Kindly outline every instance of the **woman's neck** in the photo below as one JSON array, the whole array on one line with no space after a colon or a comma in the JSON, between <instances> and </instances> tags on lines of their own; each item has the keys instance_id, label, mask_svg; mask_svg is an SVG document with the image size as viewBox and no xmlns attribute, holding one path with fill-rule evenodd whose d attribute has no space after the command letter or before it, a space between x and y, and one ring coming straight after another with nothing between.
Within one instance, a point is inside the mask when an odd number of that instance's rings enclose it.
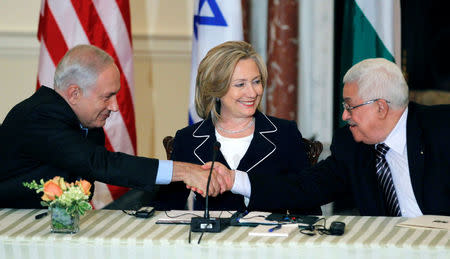
<instances>
[{"instance_id":1,"label":"woman's neck","mask_svg":"<svg viewBox=\"0 0 450 259\"><path fill-rule=\"evenodd\" d=\"M225 119L223 118L216 122L215 126L217 131L224 137L237 138L248 136L254 133L254 126L255 122L254 117L247 117L249 118L235 119Z\"/></svg>"}]
</instances>

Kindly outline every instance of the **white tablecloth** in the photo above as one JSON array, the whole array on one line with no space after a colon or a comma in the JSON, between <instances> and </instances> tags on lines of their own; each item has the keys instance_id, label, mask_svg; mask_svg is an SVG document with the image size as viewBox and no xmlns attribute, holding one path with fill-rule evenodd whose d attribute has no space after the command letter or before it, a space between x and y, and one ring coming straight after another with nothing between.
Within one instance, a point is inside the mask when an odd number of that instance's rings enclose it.
<instances>
[{"instance_id":1,"label":"white tablecloth","mask_svg":"<svg viewBox=\"0 0 450 259\"><path fill-rule=\"evenodd\" d=\"M252 230L248 227L230 227L221 233L205 233L200 244L196 243L200 233L193 233L191 245L188 241L189 225L166 225L154 224L160 212L150 219L141 219L126 215L121 211L101 210L89 212L81 218L80 232L76 234L60 234L50 233L49 216L36 220L34 216L46 210L24 210L0 209L0 258L97 258L234 258L362 258L450 258L450 233L446 230L429 230L394 227L397 223L405 220L405 218L338 216L327 217L327 226L334 220L346 222L346 233L342 236L331 236L321 235L309 236L301 234L297 231L286 237L254 237L247 234Z\"/></svg>"}]
</instances>

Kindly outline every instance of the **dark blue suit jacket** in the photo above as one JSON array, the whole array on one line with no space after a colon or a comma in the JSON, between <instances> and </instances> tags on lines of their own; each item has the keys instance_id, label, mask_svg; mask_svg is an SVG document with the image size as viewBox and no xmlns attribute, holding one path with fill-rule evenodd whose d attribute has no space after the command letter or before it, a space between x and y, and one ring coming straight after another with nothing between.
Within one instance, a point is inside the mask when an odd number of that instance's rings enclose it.
<instances>
[{"instance_id":1,"label":"dark blue suit jacket","mask_svg":"<svg viewBox=\"0 0 450 259\"><path fill-rule=\"evenodd\" d=\"M248 207L249 210L277 211L285 209L279 201L290 202L290 197L277 195L277 190L287 188L286 183L282 181L277 184L271 184L273 180L283 175L300 174L304 168L309 166L301 135L295 122L267 116L259 112L255 112L255 132L247 152L241 160L237 170L247 172L251 185L265 185L276 192L272 195L267 195L263 192L252 193ZM203 164L212 160L212 147L216 140L214 126L211 119L207 119L178 131L175 137L172 156L172 160L199 164ZM168 186L161 187L159 197L161 209L184 209L189 192L182 183L173 183ZM209 199L209 206L211 210L239 210L246 209L243 196L231 193L229 191L217 197ZM194 202L194 209L203 209L205 202L203 197L197 195ZM305 209L295 212L300 213L320 214L320 209L317 205L314 209ZM218 153L217 161L229 167L222 153Z\"/></svg>"},{"instance_id":2,"label":"dark blue suit jacket","mask_svg":"<svg viewBox=\"0 0 450 259\"><path fill-rule=\"evenodd\" d=\"M40 208L40 196L34 191L24 187L21 183L42 179L47 180L57 176L61 176L70 181L79 178L90 180L97 180L107 183L141 189L150 191L154 188L159 160L132 156L126 154L109 152L104 148L104 133L102 128L90 129L87 137L83 137L80 127L80 122L66 101L52 89L46 87L42 87L29 98L16 105L7 115L0 129L0 207L21 208Z\"/></svg>"},{"instance_id":3,"label":"dark blue suit jacket","mask_svg":"<svg viewBox=\"0 0 450 259\"><path fill-rule=\"evenodd\" d=\"M382 193L378 186L376 176L374 146L355 142L348 127L343 127L336 132L331 147L332 154L325 160L320 162L315 166L301 174L287 181L298 189L287 188L282 190L283 195L292 197L295 201L295 207L307 207L321 205L347 195L351 196L362 215L375 216L382 216L387 215ZM408 161L412 186L415 197L423 214L450 215L450 105L426 106L410 103L407 118L407 143ZM267 193L270 189L263 185L253 185L251 194ZM289 208L292 204L291 202L282 204Z\"/></svg>"}]
</instances>

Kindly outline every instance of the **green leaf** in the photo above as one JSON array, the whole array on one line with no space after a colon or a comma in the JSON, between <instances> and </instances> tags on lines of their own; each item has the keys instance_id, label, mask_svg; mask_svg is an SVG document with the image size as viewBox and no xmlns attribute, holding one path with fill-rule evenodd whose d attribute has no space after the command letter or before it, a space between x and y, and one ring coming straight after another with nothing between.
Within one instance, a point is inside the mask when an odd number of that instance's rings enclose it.
<instances>
[{"instance_id":1,"label":"green leaf","mask_svg":"<svg viewBox=\"0 0 450 259\"><path fill-rule=\"evenodd\" d=\"M46 207L48 207L50 204L46 201L42 201L40 202L41 206Z\"/></svg>"},{"instance_id":2,"label":"green leaf","mask_svg":"<svg viewBox=\"0 0 450 259\"><path fill-rule=\"evenodd\" d=\"M79 204L79 209L80 215L84 215L84 214L87 210L91 210L92 208L92 207L89 203L85 201L81 201Z\"/></svg>"},{"instance_id":3,"label":"green leaf","mask_svg":"<svg viewBox=\"0 0 450 259\"><path fill-rule=\"evenodd\" d=\"M72 206L74 205L70 206L66 209L68 213L69 214L73 215L76 211L77 207L76 209L76 206Z\"/></svg>"}]
</instances>

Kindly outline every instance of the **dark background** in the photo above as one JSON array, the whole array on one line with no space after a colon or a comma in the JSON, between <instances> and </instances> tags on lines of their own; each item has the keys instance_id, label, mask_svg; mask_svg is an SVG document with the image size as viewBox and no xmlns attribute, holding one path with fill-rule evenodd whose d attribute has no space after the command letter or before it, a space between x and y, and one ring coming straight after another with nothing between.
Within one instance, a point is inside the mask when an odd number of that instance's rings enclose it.
<instances>
[{"instance_id":1,"label":"dark background","mask_svg":"<svg viewBox=\"0 0 450 259\"><path fill-rule=\"evenodd\" d=\"M450 92L450 14L446 3L441 0L401 0L401 14L402 60L401 59L402 70L409 86L410 90L414 91L437 90ZM334 96L334 128L336 129L339 125L341 114L339 107L339 97L341 93L342 78L339 78L343 21L344 5L346 0L335 0L335 28L334 51L335 55L334 60L334 83L335 87Z\"/></svg>"}]
</instances>

